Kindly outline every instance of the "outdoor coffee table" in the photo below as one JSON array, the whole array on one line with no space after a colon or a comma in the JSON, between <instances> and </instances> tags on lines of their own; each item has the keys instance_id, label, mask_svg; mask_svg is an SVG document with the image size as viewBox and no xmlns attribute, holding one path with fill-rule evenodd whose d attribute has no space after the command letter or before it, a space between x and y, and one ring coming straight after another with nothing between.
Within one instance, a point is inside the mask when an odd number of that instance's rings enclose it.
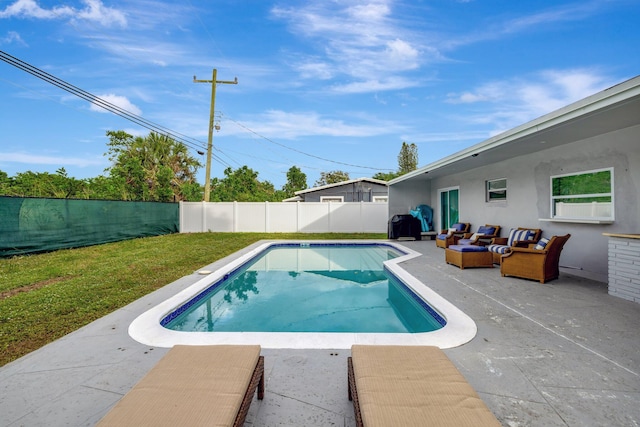
<instances>
[{"instance_id":1,"label":"outdoor coffee table","mask_svg":"<svg viewBox=\"0 0 640 427\"><path fill-rule=\"evenodd\" d=\"M445 259L446 263L456 265L461 269L473 267L493 267L493 257L486 247L474 245L451 245L445 249Z\"/></svg>"}]
</instances>

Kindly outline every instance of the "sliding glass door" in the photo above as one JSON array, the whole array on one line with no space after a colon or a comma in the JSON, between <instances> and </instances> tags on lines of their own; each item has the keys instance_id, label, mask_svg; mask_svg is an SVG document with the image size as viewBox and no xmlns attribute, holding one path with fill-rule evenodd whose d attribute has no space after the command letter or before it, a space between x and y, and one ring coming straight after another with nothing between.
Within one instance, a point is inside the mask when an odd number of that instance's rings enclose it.
<instances>
[{"instance_id":1,"label":"sliding glass door","mask_svg":"<svg viewBox=\"0 0 640 427\"><path fill-rule=\"evenodd\" d=\"M439 190L440 198L440 221L441 229L448 229L452 225L459 222L459 187L455 187L441 190Z\"/></svg>"}]
</instances>

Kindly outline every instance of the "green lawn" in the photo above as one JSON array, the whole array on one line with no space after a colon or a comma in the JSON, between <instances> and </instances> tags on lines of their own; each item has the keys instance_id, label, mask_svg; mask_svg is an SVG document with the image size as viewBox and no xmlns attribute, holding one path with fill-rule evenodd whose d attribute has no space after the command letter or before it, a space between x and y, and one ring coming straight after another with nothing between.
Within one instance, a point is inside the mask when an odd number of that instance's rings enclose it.
<instances>
[{"instance_id":1,"label":"green lawn","mask_svg":"<svg viewBox=\"0 0 640 427\"><path fill-rule=\"evenodd\" d=\"M138 239L83 248L63 250L39 255L23 256L0 260L0 366L18 358L87 324L177 279L262 239L386 239L386 234L309 234L287 233L198 233L194 234L176 234Z\"/></svg>"}]
</instances>

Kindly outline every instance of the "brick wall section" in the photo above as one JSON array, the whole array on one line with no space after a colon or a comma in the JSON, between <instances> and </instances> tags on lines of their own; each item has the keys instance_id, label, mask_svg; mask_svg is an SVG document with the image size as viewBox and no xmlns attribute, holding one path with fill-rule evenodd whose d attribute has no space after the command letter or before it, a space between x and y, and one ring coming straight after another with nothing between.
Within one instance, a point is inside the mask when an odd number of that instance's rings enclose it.
<instances>
[{"instance_id":1,"label":"brick wall section","mask_svg":"<svg viewBox=\"0 0 640 427\"><path fill-rule=\"evenodd\" d=\"M640 239L632 239L613 237L609 237L608 250L608 294L636 302L640 303Z\"/></svg>"}]
</instances>

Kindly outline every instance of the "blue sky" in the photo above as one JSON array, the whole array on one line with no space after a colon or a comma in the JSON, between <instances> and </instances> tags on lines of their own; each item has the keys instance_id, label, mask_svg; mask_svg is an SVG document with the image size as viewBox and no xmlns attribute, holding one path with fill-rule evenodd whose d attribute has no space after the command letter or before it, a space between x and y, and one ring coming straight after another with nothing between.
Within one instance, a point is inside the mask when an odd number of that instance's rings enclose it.
<instances>
[{"instance_id":1,"label":"blue sky","mask_svg":"<svg viewBox=\"0 0 640 427\"><path fill-rule=\"evenodd\" d=\"M146 119L192 138L203 152L207 141L211 84L193 83L193 77L210 80L213 68L218 69L218 80L239 80L238 85L217 85L216 120L221 129L214 133L213 177L223 177L224 168L246 165L259 173L259 179L281 187L291 166L302 168L311 187L323 171L346 170L352 179L398 169L397 157L403 141L417 144L420 167L587 96L640 74L640 3L636 0L606 0L511 2L490 0L376 1L336 0L273 1L263 0L170 1L149 0L0 0L0 50ZM149 131L68 93L6 63L0 61L0 169L11 176L23 171L54 172L63 166L75 178L97 177L108 167L106 130L124 130L135 135L146 135ZM196 147L189 151L205 164ZM204 184L204 167L199 172L199 181Z\"/></svg>"}]
</instances>

